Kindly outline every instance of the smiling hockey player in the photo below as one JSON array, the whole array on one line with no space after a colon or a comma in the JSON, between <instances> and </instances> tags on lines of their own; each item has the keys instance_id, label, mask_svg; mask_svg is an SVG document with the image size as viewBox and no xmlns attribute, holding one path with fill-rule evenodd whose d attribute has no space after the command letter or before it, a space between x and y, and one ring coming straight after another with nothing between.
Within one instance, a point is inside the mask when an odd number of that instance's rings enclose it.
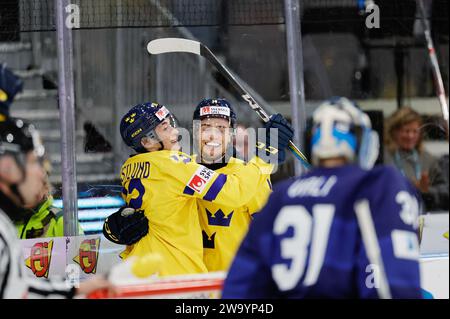
<instances>
[{"instance_id":1,"label":"smiling hockey player","mask_svg":"<svg viewBox=\"0 0 450 319\"><path fill-rule=\"evenodd\" d=\"M267 179L267 173L272 170L272 165L263 161L258 157L254 157L246 166L245 170L238 170L225 174L216 172L196 163L190 156L179 151L178 131L173 125L172 116L165 106L154 103L147 103L134 106L121 120L121 134L126 144L136 150L137 154L129 158L122 167L121 178L126 202L132 209L143 211L148 221L149 231L144 237L128 248L128 255L141 255L151 252L162 254L164 265L159 274L166 275L206 272L207 269L203 261L202 233L199 222L197 200L201 199L221 205L241 206L249 202L256 192L255 182ZM112 222L116 218L112 216L112 220L105 221L104 232L108 238L121 242L115 235L118 223ZM275 127L276 123L272 122L270 127Z\"/></svg>"}]
</instances>

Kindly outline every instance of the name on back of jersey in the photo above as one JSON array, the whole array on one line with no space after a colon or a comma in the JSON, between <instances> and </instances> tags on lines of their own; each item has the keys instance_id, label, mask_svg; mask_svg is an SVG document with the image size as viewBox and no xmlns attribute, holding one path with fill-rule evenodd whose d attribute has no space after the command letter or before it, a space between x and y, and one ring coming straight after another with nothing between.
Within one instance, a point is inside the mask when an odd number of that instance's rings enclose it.
<instances>
[{"instance_id":1,"label":"name on back of jersey","mask_svg":"<svg viewBox=\"0 0 450 319\"><path fill-rule=\"evenodd\" d=\"M308 178L300 179L294 182L288 189L288 196L292 198L297 197L303 197L307 196L318 197L324 197L328 195L330 191L337 181L337 177L334 175L329 177L321 176L313 176Z\"/></svg>"}]
</instances>

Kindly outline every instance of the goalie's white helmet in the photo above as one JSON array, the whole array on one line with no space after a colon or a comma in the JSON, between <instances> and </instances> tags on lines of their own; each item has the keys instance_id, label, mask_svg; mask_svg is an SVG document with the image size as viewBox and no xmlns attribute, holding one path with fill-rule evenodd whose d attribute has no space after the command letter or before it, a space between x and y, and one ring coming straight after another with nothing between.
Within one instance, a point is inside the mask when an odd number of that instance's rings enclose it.
<instances>
[{"instance_id":1,"label":"goalie's white helmet","mask_svg":"<svg viewBox=\"0 0 450 319\"><path fill-rule=\"evenodd\" d=\"M312 156L312 161L313 165L319 165L319 160L328 158L345 157L350 161L358 163L362 168L369 169L373 166L378 156L379 150L379 140L377 132L372 130L370 118L357 107L355 103L344 97L335 97L323 103L317 108L313 114Z\"/></svg>"}]
</instances>

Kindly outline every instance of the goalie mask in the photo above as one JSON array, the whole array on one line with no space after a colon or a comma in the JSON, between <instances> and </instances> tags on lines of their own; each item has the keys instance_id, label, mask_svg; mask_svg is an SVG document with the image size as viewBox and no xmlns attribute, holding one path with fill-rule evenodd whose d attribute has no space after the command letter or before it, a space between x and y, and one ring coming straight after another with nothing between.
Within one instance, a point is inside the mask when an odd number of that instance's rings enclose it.
<instances>
[{"instance_id":1,"label":"goalie mask","mask_svg":"<svg viewBox=\"0 0 450 319\"><path fill-rule=\"evenodd\" d=\"M377 132L372 130L369 117L363 112L351 101L344 97L337 97L323 103L317 108L313 114L312 156L312 163L317 166L320 160L339 157L343 157L351 162L355 162L361 167L365 169L372 168L378 156L379 150L379 140Z\"/></svg>"},{"instance_id":2,"label":"goalie mask","mask_svg":"<svg viewBox=\"0 0 450 319\"><path fill-rule=\"evenodd\" d=\"M157 103L142 103L144 104L139 104L131 108L122 118L120 124L120 133L125 144L131 147L139 153L146 152L141 143L141 139L145 137L149 137L158 141L162 144L160 139L155 130L156 127L163 122L166 118L170 118L170 125L173 127L177 127L176 120L166 107Z\"/></svg>"}]
</instances>

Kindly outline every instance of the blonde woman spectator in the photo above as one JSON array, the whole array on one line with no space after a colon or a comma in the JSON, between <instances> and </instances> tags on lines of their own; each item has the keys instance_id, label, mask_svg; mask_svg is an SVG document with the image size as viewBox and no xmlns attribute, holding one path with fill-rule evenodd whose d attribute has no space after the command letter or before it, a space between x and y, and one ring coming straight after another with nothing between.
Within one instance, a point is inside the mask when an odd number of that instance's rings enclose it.
<instances>
[{"instance_id":1,"label":"blonde woman spectator","mask_svg":"<svg viewBox=\"0 0 450 319\"><path fill-rule=\"evenodd\" d=\"M422 128L422 119L421 115L409 107L403 107L392 114L388 119L386 124L385 143L386 144L384 158L385 164L392 164L418 188L424 198L428 195L431 182L436 177L430 175L430 168L436 165L436 159L423 148L421 126Z\"/></svg>"}]
</instances>

